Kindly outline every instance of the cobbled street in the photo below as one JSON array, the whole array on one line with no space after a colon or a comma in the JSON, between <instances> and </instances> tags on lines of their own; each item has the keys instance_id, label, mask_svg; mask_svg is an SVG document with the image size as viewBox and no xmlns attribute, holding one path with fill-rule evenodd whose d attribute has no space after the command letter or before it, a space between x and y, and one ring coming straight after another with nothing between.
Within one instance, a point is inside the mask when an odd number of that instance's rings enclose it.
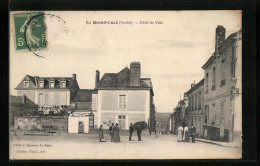
<instances>
[{"instance_id":1,"label":"cobbled street","mask_svg":"<svg viewBox=\"0 0 260 166\"><path fill-rule=\"evenodd\" d=\"M133 136L133 141L128 141L128 136L121 136L121 142L117 143L111 142L109 141L99 142L97 134L71 134L61 133L60 135L56 134L52 136L18 135L17 136L11 135L10 148L16 152L16 158L25 158L43 159L47 158L52 159L191 159L231 158L239 158L242 154L242 150L238 148L223 147L202 142L191 143L177 142L177 137L172 135L160 135L157 137L154 135L143 134L142 141L137 141L137 136L135 132Z\"/></svg>"}]
</instances>

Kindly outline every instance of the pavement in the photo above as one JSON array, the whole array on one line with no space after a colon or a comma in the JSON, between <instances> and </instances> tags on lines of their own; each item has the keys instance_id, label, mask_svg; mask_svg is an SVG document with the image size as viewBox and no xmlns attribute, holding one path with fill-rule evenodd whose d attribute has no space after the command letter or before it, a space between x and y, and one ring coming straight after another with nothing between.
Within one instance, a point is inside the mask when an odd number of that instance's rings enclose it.
<instances>
[{"instance_id":1,"label":"pavement","mask_svg":"<svg viewBox=\"0 0 260 166\"><path fill-rule=\"evenodd\" d=\"M242 148L242 142L222 142L209 140L196 138L196 141L202 142L215 145L224 147L235 148Z\"/></svg>"},{"instance_id":2,"label":"pavement","mask_svg":"<svg viewBox=\"0 0 260 166\"><path fill-rule=\"evenodd\" d=\"M137 134L133 133L133 141L129 141L127 136L120 136L121 142L117 143L106 141L99 142L98 135L96 134L70 134L61 132L46 136L36 135L25 135L22 133L10 133L10 158L13 159L83 159L240 159L242 156L242 149L238 148L231 148L198 141L195 143L181 142L177 142L177 137L172 135L159 135L159 136L143 133L142 137L142 141L137 141Z\"/></svg>"},{"instance_id":3,"label":"pavement","mask_svg":"<svg viewBox=\"0 0 260 166\"><path fill-rule=\"evenodd\" d=\"M242 147L242 142L224 142L209 140L199 138L195 138L195 143L196 141L205 143L219 146L231 148L236 148L241 149ZM174 135L174 137L177 137L177 135Z\"/></svg>"}]
</instances>

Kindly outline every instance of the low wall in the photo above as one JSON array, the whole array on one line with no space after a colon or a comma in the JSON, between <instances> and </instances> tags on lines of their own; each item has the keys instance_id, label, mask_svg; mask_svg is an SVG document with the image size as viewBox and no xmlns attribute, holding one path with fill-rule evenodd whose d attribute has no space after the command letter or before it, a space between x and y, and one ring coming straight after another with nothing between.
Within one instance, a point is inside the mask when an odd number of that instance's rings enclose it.
<instances>
[{"instance_id":1,"label":"low wall","mask_svg":"<svg viewBox=\"0 0 260 166\"><path fill-rule=\"evenodd\" d=\"M15 129L19 128L18 127L23 130L32 130L39 131L44 130L43 127L44 126L52 126L51 131L56 131L60 130L67 131L68 127L68 116L25 116L21 117L15 117ZM46 131L48 130L47 128Z\"/></svg>"}]
</instances>

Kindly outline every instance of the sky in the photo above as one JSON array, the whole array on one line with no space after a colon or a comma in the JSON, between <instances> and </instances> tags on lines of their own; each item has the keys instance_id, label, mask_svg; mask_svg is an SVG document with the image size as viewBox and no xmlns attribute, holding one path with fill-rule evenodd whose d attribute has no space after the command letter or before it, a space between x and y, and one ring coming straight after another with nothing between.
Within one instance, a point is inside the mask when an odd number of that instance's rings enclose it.
<instances>
[{"instance_id":1,"label":"sky","mask_svg":"<svg viewBox=\"0 0 260 166\"><path fill-rule=\"evenodd\" d=\"M37 51L35 52L45 58L38 57L28 50L20 51L15 50L14 31L14 23L12 15L10 17L10 95L16 95L15 88L26 75L46 77L70 77L73 73L77 74L77 81L81 89L93 89L95 84L95 71L99 69L101 78L104 73L116 73L120 71L125 67L130 67L130 62L141 62L141 78L151 78L153 86L155 106L157 112L173 112L173 109L185 92L189 91L191 82L197 83L204 77L204 72L202 66L214 52L215 36L215 30L218 25L223 25L226 29L226 37L231 34L241 29L242 22L241 17L241 11L221 11L77 11L46 11L45 13L52 14L55 16L46 15L45 19L47 38L47 49ZM132 24L105 24L93 24L94 21L124 21L132 22ZM154 24L140 24L140 21L153 21ZM155 24L156 21L160 21L164 24ZM92 24L87 24L86 21L92 22ZM59 18L65 21L64 24Z\"/></svg>"}]
</instances>

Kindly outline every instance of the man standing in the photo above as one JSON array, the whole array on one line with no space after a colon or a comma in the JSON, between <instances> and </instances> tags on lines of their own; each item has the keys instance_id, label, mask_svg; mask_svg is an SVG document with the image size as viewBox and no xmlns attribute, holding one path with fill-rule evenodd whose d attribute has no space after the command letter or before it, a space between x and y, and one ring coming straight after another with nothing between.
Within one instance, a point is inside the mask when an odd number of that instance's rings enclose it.
<instances>
[{"instance_id":1,"label":"man standing","mask_svg":"<svg viewBox=\"0 0 260 166\"><path fill-rule=\"evenodd\" d=\"M113 136L114 138L114 131L115 127L113 122L109 129L110 134L111 138L111 142L115 141L114 140Z\"/></svg>"},{"instance_id":2,"label":"man standing","mask_svg":"<svg viewBox=\"0 0 260 166\"><path fill-rule=\"evenodd\" d=\"M137 127L138 141L141 141L141 132L142 130L140 125L139 123Z\"/></svg>"},{"instance_id":3,"label":"man standing","mask_svg":"<svg viewBox=\"0 0 260 166\"><path fill-rule=\"evenodd\" d=\"M133 127L131 122L130 124L129 131L130 136L129 134L129 141L131 141L133 131Z\"/></svg>"},{"instance_id":4,"label":"man standing","mask_svg":"<svg viewBox=\"0 0 260 166\"><path fill-rule=\"evenodd\" d=\"M192 125L191 131L192 139L192 143L196 143L195 142L196 128L193 126Z\"/></svg>"}]
</instances>

